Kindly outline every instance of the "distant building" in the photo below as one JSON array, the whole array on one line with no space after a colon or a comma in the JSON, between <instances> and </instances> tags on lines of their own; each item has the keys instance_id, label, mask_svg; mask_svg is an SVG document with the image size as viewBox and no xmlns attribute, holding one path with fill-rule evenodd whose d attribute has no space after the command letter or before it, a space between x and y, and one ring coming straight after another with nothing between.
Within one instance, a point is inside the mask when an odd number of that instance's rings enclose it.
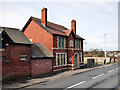
<instances>
[{"instance_id":1,"label":"distant building","mask_svg":"<svg viewBox=\"0 0 120 90\"><path fill-rule=\"evenodd\" d=\"M54 56L55 57L53 63L53 70L56 71L66 69L76 69L83 65L83 41L84 39L78 35L76 33L76 21L74 20L71 21L71 29L67 29L67 28L61 25L60 25L47 21L47 8L43 8L41 11L41 19L33 17L30 17L30 18L25 25L22 30L27 37L34 43L41 43L51 51ZM58 18L60 18L59 16Z\"/></svg>"}]
</instances>

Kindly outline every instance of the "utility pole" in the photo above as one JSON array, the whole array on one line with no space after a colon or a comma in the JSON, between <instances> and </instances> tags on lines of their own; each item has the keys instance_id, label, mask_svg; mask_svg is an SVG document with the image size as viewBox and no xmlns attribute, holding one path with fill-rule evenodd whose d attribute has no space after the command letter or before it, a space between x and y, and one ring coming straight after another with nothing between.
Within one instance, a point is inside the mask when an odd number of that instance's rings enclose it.
<instances>
[{"instance_id":1,"label":"utility pole","mask_svg":"<svg viewBox=\"0 0 120 90\"><path fill-rule=\"evenodd\" d=\"M105 53L104 51L105 57L105 62L103 63L106 63L106 35L108 34L104 34L105 44Z\"/></svg>"}]
</instances>

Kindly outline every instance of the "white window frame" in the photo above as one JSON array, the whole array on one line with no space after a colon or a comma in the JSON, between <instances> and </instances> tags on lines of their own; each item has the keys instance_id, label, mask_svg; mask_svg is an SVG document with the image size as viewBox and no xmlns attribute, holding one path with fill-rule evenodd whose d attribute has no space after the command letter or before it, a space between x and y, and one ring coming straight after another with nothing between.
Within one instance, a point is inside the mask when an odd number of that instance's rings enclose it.
<instances>
[{"instance_id":1,"label":"white window frame","mask_svg":"<svg viewBox=\"0 0 120 90\"><path fill-rule=\"evenodd\" d=\"M61 36L57 36L57 46L58 48L65 48L65 40L66 42L65 37ZM60 47L59 46L59 38L61 38L60 41ZM62 46L63 43L63 47ZM63 41L62 42L62 40L63 40Z\"/></svg>"},{"instance_id":2,"label":"white window frame","mask_svg":"<svg viewBox=\"0 0 120 90\"><path fill-rule=\"evenodd\" d=\"M70 47L73 47L73 40L70 40Z\"/></svg>"},{"instance_id":3,"label":"white window frame","mask_svg":"<svg viewBox=\"0 0 120 90\"><path fill-rule=\"evenodd\" d=\"M64 36L64 48L66 48L66 38Z\"/></svg>"},{"instance_id":4,"label":"white window frame","mask_svg":"<svg viewBox=\"0 0 120 90\"><path fill-rule=\"evenodd\" d=\"M20 55L20 61L27 61L27 55Z\"/></svg>"},{"instance_id":5,"label":"white window frame","mask_svg":"<svg viewBox=\"0 0 120 90\"><path fill-rule=\"evenodd\" d=\"M75 41L75 48L77 49L81 49L81 40L77 39Z\"/></svg>"},{"instance_id":6,"label":"white window frame","mask_svg":"<svg viewBox=\"0 0 120 90\"><path fill-rule=\"evenodd\" d=\"M61 66L66 65L67 65L67 53L61 53L56 53L56 66ZM57 64L58 61L57 62L58 59L57 55L58 57L58 54L59 54L60 65L58 65L58 62ZM64 63L64 54L65 54L65 64ZM62 65L61 65L61 58L62 60ZM62 58L60 57L63 56ZM62 55L61 56L61 54L62 54Z\"/></svg>"},{"instance_id":7,"label":"white window frame","mask_svg":"<svg viewBox=\"0 0 120 90\"><path fill-rule=\"evenodd\" d=\"M78 61L82 62L83 57L82 59L82 53L80 51L79 56L79 60L81 56L81 60Z\"/></svg>"}]
</instances>

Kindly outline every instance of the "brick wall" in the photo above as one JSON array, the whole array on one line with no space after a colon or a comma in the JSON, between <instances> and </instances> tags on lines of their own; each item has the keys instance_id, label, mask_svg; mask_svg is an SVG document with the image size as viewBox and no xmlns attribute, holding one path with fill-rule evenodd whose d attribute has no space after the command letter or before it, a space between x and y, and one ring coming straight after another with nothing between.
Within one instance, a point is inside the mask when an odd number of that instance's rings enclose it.
<instances>
[{"instance_id":1,"label":"brick wall","mask_svg":"<svg viewBox=\"0 0 120 90\"><path fill-rule=\"evenodd\" d=\"M74 60L74 50L70 50L68 50L68 63L69 69L72 69L73 68ZM75 45L74 35L73 37L72 33L68 39L68 48L73 48L74 49ZM73 47L70 47L70 40L73 40Z\"/></svg>"},{"instance_id":2,"label":"brick wall","mask_svg":"<svg viewBox=\"0 0 120 90\"><path fill-rule=\"evenodd\" d=\"M71 34L69 38L68 39L68 48L74 48L74 44L75 44L73 35ZM70 40L73 40L73 47L70 47Z\"/></svg>"},{"instance_id":3,"label":"brick wall","mask_svg":"<svg viewBox=\"0 0 120 90\"><path fill-rule=\"evenodd\" d=\"M58 41L57 40L57 36L53 36L53 47L55 48L59 48L57 47Z\"/></svg>"},{"instance_id":4,"label":"brick wall","mask_svg":"<svg viewBox=\"0 0 120 90\"><path fill-rule=\"evenodd\" d=\"M31 76L33 77L38 76L52 72L52 59L32 59L31 62Z\"/></svg>"},{"instance_id":5,"label":"brick wall","mask_svg":"<svg viewBox=\"0 0 120 90\"><path fill-rule=\"evenodd\" d=\"M31 50L30 45L11 45L9 44L5 49L5 51L3 51L2 56L2 74L3 80L10 79L10 80L13 79L17 78L18 80L18 78L30 76L30 58ZM27 55L27 60L22 62L20 60L20 55ZM6 63L6 60L10 60L10 62L8 63Z\"/></svg>"},{"instance_id":6,"label":"brick wall","mask_svg":"<svg viewBox=\"0 0 120 90\"><path fill-rule=\"evenodd\" d=\"M52 52L54 51L52 50L53 44L53 36L41 27L36 23L33 21L31 21L31 22L28 26L24 32L25 35L30 39L32 39L32 42L37 43L41 43L46 47Z\"/></svg>"}]
</instances>

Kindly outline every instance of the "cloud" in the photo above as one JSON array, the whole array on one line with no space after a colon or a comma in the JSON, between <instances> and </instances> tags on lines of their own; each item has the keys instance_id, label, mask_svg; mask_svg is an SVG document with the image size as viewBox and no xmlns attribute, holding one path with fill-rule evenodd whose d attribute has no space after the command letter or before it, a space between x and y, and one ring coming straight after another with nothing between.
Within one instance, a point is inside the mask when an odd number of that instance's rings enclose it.
<instances>
[{"instance_id":1,"label":"cloud","mask_svg":"<svg viewBox=\"0 0 120 90\"><path fill-rule=\"evenodd\" d=\"M0 2L100 2L98 3L105 2L118 2L120 0L0 0Z\"/></svg>"},{"instance_id":2,"label":"cloud","mask_svg":"<svg viewBox=\"0 0 120 90\"><path fill-rule=\"evenodd\" d=\"M105 2L82 3L78 3L74 2L75 3L59 3L55 5L47 3L46 6L49 7L49 12L52 13L51 15L49 20L52 18L52 22L59 23L61 20L61 24L66 26L70 26L70 22L73 17L77 18L77 30L80 30L76 32L86 40L84 41L88 43L85 46L86 49L84 50L88 50L92 48L103 48L104 50L104 33L109 33L111 34L110 39L107 39L107 49L110 50L116 49L117 45L117 41L113 41L117 38L116 31L117 30L116 28L117 26L115 20L116 19L113 15L116 13L114 9L116 9L116 7L112 6L112 5ZM29 18L31 16L40 17L40 10L45 4L39 3L30 3L26 2L28 3L6 3L0 7L0 10L2 7L2 11L0 13L0 26L3 26L17 28L22 29L22 28L25 24ZM56 7L54 10L53 8L56 6ZM66 18L64 19L61 18ZM39 8L39 12L38 10ZM69 19L69 23L68 21ZM114 19L111 19L112 18Z\"/></svg>"},{"instance_id":3,"label":"cloud","mask_svg":"<svg viewBox=\"0 0 120 90\"><path fill-rule=\"evenodd\" d=\"M112 14L116 14L117 12L117 7L118 7L117 4L115 4L115 6L114 7L116 7L116 9L114 8L113 7L113 6L114 5L111 5L111 2L96 2L95 2L97 5L98 6L103 8L105 12L111 13ZM112 2L113 3L112 4L115 3L116 3L118 2Z\"/></svg>"},{"instance_id":4,"label":"cloud","mask_svg":"<svg viewBox=\"0 0 120 90\"><path fill-rule=\"evenodd\" d=\"M31 9L33 8L29 6L29 3L28 6L23 5L26 3L3 3L2 6L0 14L0 26L7 27L17 28L22 29L22 28L25 24L31 15L36 16L37 15L34 10L35 9Z\"/></svg>"}]
</instances>

